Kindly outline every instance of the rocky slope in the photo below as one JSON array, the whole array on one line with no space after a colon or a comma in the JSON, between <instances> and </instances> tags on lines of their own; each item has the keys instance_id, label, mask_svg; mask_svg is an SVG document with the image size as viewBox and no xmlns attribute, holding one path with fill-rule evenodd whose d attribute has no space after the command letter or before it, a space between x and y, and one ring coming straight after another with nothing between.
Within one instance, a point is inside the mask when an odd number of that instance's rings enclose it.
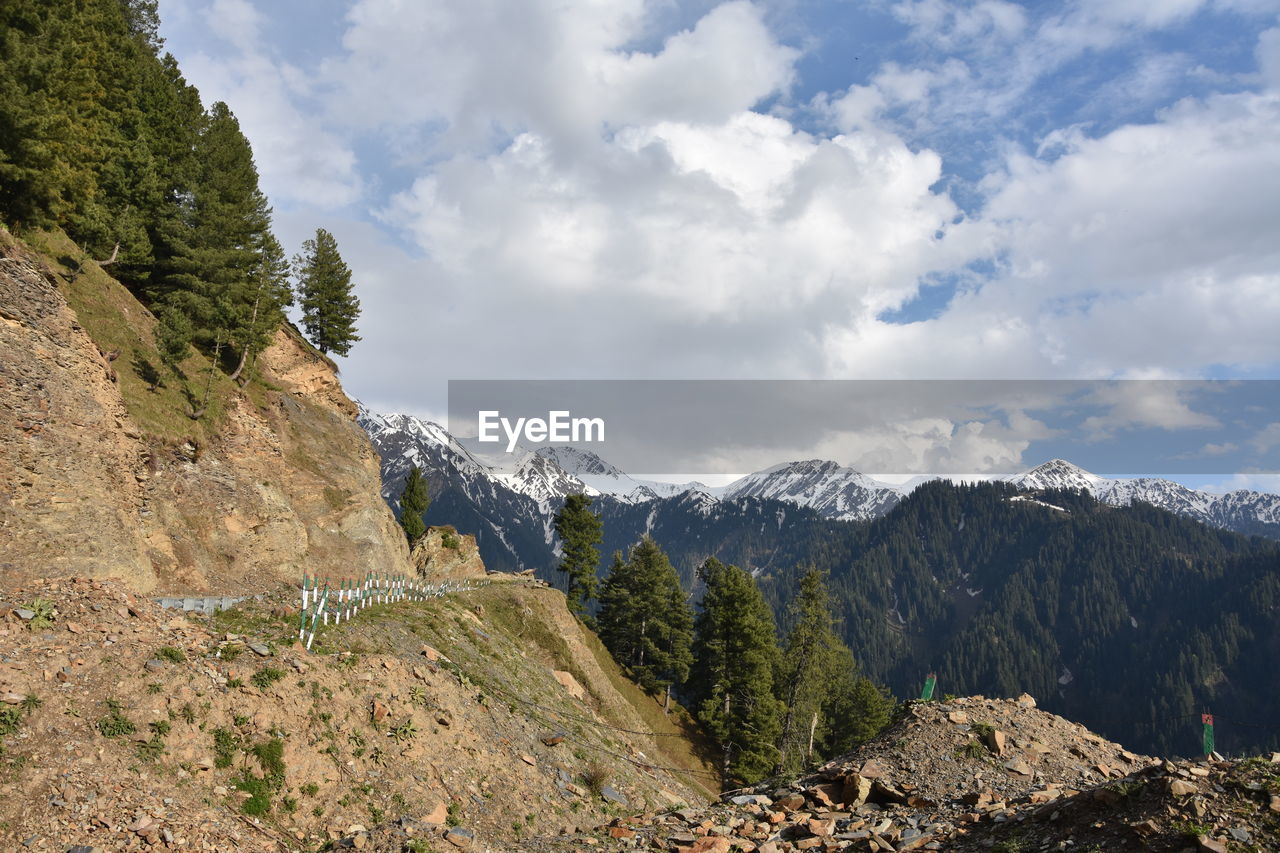
<instances>
[{"instance_id":1,"label":"rocky slope","mask_svg":"<svg viewBox=\"0 0 1280 853\"><path fill-rule=\"evenodd\" d=\"M39 576L118 577L137 590L178 593L259 591L302 575L408 570L408 553L394 519L379 497L379 463L331 366L292 330L282 330L257 362L262 377L242 391L218 375L214 407L202 422L185 417L175 379L152 384L143 377L158 376L151 315L120 285L55 234L41 255L0 231L0 525L0 576L8 583ZM202 358L194 354L185 364L187 390L203 387Z\"/></svg>"},{"instance_id":2,"label":"rocky slope","mask_svg":"<svg viewBox=\"0 0 1280 853\"><path fill-rule=\"evenodd\" d=\"M567 611L563 595L529 579L473 578L469 588L429 601L376 605L340 625L322 628L311 653L296 645L296 602L271 596L207 618L166 611L111 580L43 579L0 595L0 848L63 852L78 844L98 850L313 851L330 841L367 836L362 827L393 819L419 833L482 849L597 825L623 813L705 802L711 775L688 750L687 718L663 716L660 706L625 680L598 643Z\"/></svg>"},{"instance_id":3,"label":"rocky slope","mask_svg":"<svg viewBox=\"0 0 1280 853\"><path fill-rule=\"evenodd\" d=\"M536 847L543 851L656 849L684 853L826 851L1005 851L1079 850L1094 853L1119 850L1182 851L1273 851L1280 842L1280 754L1238 763L1220 760L1164 762L1130 752L1066 720L1036 710L1034 700L1024 695L1017 700L959 699L937 703L912 703L893 726L852 754L829 763L811 775L783 785L777 781L726 794L719 804L625 817L587 834L550 840Z\"/></svg>"}]
</instances>

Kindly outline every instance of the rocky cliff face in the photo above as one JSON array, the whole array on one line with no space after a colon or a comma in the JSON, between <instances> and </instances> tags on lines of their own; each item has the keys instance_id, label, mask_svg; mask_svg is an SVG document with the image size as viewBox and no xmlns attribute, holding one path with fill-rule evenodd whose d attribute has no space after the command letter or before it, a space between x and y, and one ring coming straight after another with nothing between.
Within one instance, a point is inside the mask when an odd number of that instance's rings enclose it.
<instances>
[{"instance_id":1,"label":"rocky cliff face","mask_svg":"<svg viewBox=\"0 0 1280 853\"><path fill-rule=\"evenodd\" d=\"M413 546L411 558L419 574L435 582L442 580L464 580L468 578L485 577L486 570L473 535L461 535L449 527L433 527Z\"/></svg>"},{"instance_id":2,"label":"rocky cliff face","mask_svg":"<svg viewBox=\"0 0 1280 853\"><path fill-rule=\"evenodd\" d=\"M393 517L379 496L379 463L331 366L288 329L280 331L257 365L265 380L250 394L228 391L216 430L191 423L189 439L156 435L130 413L150 402L136 380L125 384L123 373L146 363L145 353L112 351L101 330L113 323L127 328L142 348L150 345L153 317L121 286L98 271L93 286L111 295L111 316L80 317L65 298L68 277L57 265L0 232L0 535L6 544L0 556L0 579L10 583L37 576L119 577L139 591L191 592L256 592L306 573L335 574L409 571L408 552Z\"/></svg>"}]
</instances>

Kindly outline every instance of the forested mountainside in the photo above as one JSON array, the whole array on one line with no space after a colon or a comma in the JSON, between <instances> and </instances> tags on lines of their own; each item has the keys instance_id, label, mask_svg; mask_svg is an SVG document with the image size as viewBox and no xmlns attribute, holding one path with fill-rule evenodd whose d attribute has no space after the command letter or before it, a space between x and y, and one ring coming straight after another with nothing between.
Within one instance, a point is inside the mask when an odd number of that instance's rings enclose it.
<instances>
[{"instance_id":1,"label":"forested mountainside","mask_svg":"<svg viewBox=\"0 0 1280 853\"><path fill-rule=\"evenodd\" d=\"M826 520L815 510L765 498L719 499L697 491L636 503L597 495L591 508L603 518L602 574L615 550L624 550L648 533L664 548L696 602L695 569L710 556L751 570L786 630L786 612L803 570L812 565L828 572L843 636L866 672L902 696L916 695L927 672L937 671L942 693L1008 695L1031 691L1046 707L1138 749L1165 755L1194 752L1200 711L1209 709L1224 719L1219 740L1224 749L1255 750L1280 744L1280 730L1270 709L1280 696L1258 672L1267 671L1280 649L1280 549L1274 541L1227 532L1140 502L1117 508L1082 491L1039 489L1027 492L1008 482L963 486L937 480L920 486L882 517L868 523ZM529 568L559 584L551 520L555 508L454 464L427 470L436 496L426 518L477 533L486 561L508 570ZM496 502L480 505L473 498L478 483L493 493ZM499 498L514 510L492 514Z\"/></svg>"},{"instance_id":2,"label":"forested mountainside","mask_svg":"<svg viewBox=\"0 0 1280 853\"><path fill-rule=\"evenodd\" d=\"M1111 507L1080 491L1041 491L1031 496L1007 484L958 485L940 481L923 484L884 517L868 523L830 521L774 500L701 503L689 495L645 507L601 502L606 555L647 531L663 546L692 590L693 570L709 556L751 569L786 632L786 613L806 568L826 570L843 637L868 675L887 684L899 697L917 696L926 673L937 671L940 693L1010 696L1029 691L1048 708L1129 745L1157 754L1193 754L1202 710L1218 713L1221 748L1249 752L1280 748L1280 720L1274 716L1280 689L1259 674L1270 671L1280 652L1280 544L1220 530L1145 504Z\"/></svg>"},{"instance_id":3,"label":"forested mountainside","mask_svg":"<svg viewBox=\"0 0 1280 853\"><path fill-rule=\"evenodd\" d=\"M913 695L928 672L937 671L941 692L1036 695L1045 706L1137 748L1160 754L1189 754L1196 750L1200 711L1216 711L1224 721L1219 742L1224 749L1255 751L1280 745L1280 721L1273 715L1280 693L1261 673L1269 671L1280 649L1280 548L1274 542L1216 530L1147 505L1111 508L1080 492L1044 492L1032 501L1007 484L960 486L937 482L923 485L886 516L867 525L836 526L803 542L783 564L826 569L843 619L843 635L869 673L884 680L900 695ZM757 579L776 607L790 598L799 569L763 571Z\"/></svg>"}]
</instances>

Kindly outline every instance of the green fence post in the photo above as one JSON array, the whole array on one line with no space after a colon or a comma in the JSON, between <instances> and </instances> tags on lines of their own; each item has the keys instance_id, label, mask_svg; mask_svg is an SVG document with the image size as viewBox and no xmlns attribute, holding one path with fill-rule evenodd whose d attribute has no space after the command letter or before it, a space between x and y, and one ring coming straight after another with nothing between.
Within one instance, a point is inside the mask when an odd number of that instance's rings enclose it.
<instances>
[{"instance_id":1,"label":"green fence post","mask_svg":"<svg viewBox=\"0 0 1280 853\"><path fill-rule=\"evenodd\" d=\"M1213 715L1208 713L1201 714L1203 729L1203 752L1206 758L1212 755L1215 750L1214 721Z\"/></svg>"}]
</instances>

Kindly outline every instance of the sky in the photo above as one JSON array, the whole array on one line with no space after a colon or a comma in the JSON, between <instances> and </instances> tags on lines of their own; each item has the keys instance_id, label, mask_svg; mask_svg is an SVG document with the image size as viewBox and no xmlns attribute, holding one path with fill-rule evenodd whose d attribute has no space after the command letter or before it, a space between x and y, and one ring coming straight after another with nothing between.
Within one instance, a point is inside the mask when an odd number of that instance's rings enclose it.
<instances>
[{"instance_id":1,"label":"sky","mask_svg":"<svg viewBox=\"0 0 1280 853\"><path fill-rule=\"evenodd\" d=\"M996 0L729 0L161 0L162 36L206 102L227 101L251 142L282 243L296 248L320 226L334 233L355 276L362 339L340 363L345 389L374 410L444 418L448 379L1276 379L1280 368L1280 0L1090 0L1021 4ZM994 416L1004 449L977 448L973 464L1030 446L1054 417L1006 410ZM1217 485L1280 485L1237 463ZM973 424L956 420L936 433L942 444L957 444ZM1266 446L1272 422L1236 444ZM1162 430L1196 429L1195 418L1173 418Z\"/></svg>"}]
</instances>

